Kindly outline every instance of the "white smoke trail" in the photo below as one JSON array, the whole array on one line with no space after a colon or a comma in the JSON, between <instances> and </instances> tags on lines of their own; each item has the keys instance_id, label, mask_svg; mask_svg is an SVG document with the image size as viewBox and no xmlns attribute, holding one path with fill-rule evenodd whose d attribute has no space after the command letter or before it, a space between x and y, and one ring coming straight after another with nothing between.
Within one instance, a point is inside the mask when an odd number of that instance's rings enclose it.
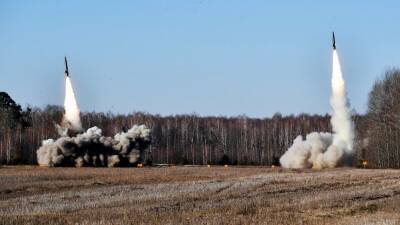
<instances>
[{"instance_id":1,"label":"white smoke trail","mask_svg":"<svg viewBox=\"0 0 400 225\"><path fill-rule=\"evenodd\" d=\"M345 82L342 75L339 59L335 49L333 53L332 75L331 82L332 93L330 102L333 112L332 111L331 123L334 134L314 132L307 135L305 141L301 135L296 138L291 146L280 159L281 165L286 168L332 168L343 162L346 158L351 156L353 152L354 132L354 126L351 117L348 100L346 95Z\"/></svg>"},{"instance_id":2,"label":"white smoke trail","mask_svg":"<svg viewBox=\"0 0 400 225\"><path fill-rule=\"evenodd\" d=\"M75 131L80 131L82 130L82 126L80 118L80 112L75 96L71 81L69 76L66 76L65 91L65 96L64 107L65 111L64 120L69 124L68 128L69 128Z\"/></svg>"},{"instance_id":3,"label":"white smoke trail","mask_svg":"<svg viewBox=\"0 0 400 225\"><path fill-rule=\"evenodd\" d=\"M347 153L351 153L353 149L354 135L354 127L353 123L351 119L351 113L349 109L349 105L348 100L346 94L345 82L342 75L341 68L337 52L335 49L333 52L333 68L331 82L332 92L331 101L331 105L333 109L331 120L332 128L335 135L333 142L338 145L338 142L342 142L346 145L344 149Z\"/></svg>"}]
</instances>

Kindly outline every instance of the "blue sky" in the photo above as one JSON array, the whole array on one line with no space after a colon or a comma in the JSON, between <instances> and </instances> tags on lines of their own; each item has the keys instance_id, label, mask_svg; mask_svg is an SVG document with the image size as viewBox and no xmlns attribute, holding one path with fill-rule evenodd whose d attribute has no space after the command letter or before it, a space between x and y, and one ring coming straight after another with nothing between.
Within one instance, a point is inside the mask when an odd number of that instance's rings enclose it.
<instances>
[{"instance_id":1,"label":"blue sky","mask_svg":"<svg viewBox=\"0 0 400 225\"><path fill-rule=\"evenodd\" d=\"M70 72L81 110L126 113L134 111L143 111L165 115L197 112L201 115L224 115L231 116L245 114L251 117L268 117L279 111L283 114L314 113L324 114L330 112L329 102L331 66L331 31L336 30L337 45L351 105L359 113L365 113L368 93L374 81L388 68L399 67L400 55L399 2L395 1L271 1L204 0L88 1L20 1L2 0L0 4L0 91L6 91L23 106L30 105L43 107L47 104L63 104L63 56L69 56Z\"/></svg>"}]
</instances>

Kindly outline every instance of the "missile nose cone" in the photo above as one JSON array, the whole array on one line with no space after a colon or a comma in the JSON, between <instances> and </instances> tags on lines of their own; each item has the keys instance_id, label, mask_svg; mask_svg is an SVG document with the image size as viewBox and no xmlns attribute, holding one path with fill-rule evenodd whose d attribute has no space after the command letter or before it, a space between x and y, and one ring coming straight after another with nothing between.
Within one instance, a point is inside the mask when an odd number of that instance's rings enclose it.
<instances>
[{"instance_id":1,"label":"missile nose cone","mask_svg":"<svg viewBox=\"0 0 400 225\"><path fill-rule=\"evenodd\" d=\"M65 76L68 77L69 77L69 73L68 68L67 59L65 55Z\"/></svg>"},{"instance_id":2,"label":"missile nose cone","mask_svg":"<svg viewBox=\"0 0 400 225\"><path fill-rule=\"evenodd\" d=\"M335 51L336 49L335 36L334 32L332 32L332 46Z\"/></svg>"}]
</instances>

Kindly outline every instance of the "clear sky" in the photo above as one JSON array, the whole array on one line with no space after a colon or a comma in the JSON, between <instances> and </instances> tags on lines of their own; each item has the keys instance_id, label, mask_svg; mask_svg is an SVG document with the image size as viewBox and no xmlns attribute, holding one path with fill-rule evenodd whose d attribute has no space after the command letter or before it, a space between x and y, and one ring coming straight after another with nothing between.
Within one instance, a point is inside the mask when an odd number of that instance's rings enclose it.
<instances>
[{"instance_id":1,"label":"clear sky","mask_svg":"<svg viewBox=\"0 0 400 225\"><path fill-rule=\"evenodd\" d=\"M375 79L379 78L386 69L400 66L400 1L294 1L193 0L91 1L25 1L1 0L0 5L0 91L6 91L21 105L44 106L48 104L63 105L64 66L63 58L65 54L69 59L70 72L81 110L126 113L134 111L143 111L165 115L197 112L201 115L225 115L230 116L245 114L251 117L266 117L280 111L283 115L303 113L329 113L330 78L331 72L331 30L336 31L337 45L351 105L359 113L365 113L368 93Z\"/></svg>"}]
</instances>

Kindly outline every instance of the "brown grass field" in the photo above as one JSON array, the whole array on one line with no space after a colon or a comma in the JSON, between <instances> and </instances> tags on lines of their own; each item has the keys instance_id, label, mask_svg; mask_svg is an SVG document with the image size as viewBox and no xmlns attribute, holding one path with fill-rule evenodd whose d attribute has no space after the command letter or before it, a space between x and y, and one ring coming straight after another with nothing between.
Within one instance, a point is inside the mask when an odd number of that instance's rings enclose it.
<instances>
[{"instance_id":1,"label":"brown grass field","mask_svg":"<svg viewBox=\"0 0 400 225\"><path fill-rule=\"evenodd\" d=\"M28 166L0 167L0 224L7 224L270 224L274 225L283 224L362 224L385 225L400 224L400 170L368 170L348 168L342 168L318 171L312 170L286 170L263 167L179 167L157 168L45 168Z\"/></svg>"}]
</instances>

